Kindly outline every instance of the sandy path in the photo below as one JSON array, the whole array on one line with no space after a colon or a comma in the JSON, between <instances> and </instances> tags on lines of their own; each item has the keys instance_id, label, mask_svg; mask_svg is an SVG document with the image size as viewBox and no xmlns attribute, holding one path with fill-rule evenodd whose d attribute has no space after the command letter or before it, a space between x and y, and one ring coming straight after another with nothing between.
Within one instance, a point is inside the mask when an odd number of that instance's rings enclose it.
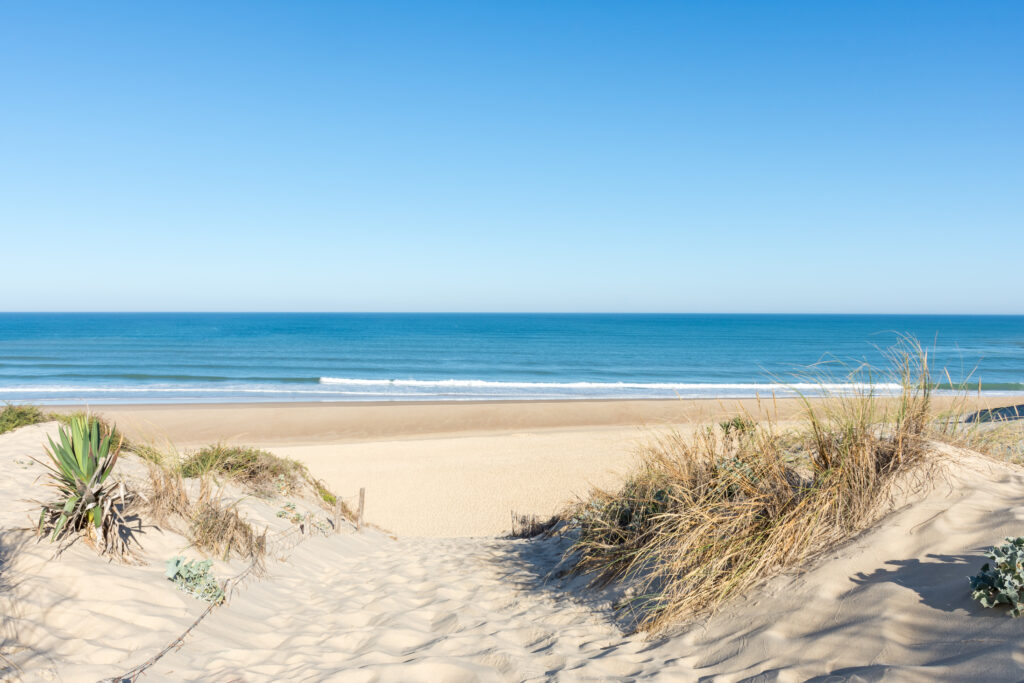
<instances>
[{"instance_id":1,"label":"sandy path","mask_svg":"<svg viewBox=\"0 0 1024 683\"><path fill-rule=\"evenodd\" d=\"M634 462L637 445L654 434L643 428L611 428L559 431L302 446L275 447L273 452L300 460L343 496L351 497L363 486L366 490L366 519L402 536L466 536L501 535L511 530L511 513L550 516L575 496L584 494L593 486L607 487L618 483Z\"/></svg>"},{"instance_id":2,"label":"sandy path","mask_svg":"<svg viewBox=\"0 0 1024 683\"><path fill-rule=\"evenodd\" d=\"M202 628L213 638L196 638L188 647L161 662L155 673L169 677L199 675L227 676L246 670L245 680L269 679L379 681L463 681L548 680L562 672L593 680L623 679L654 673L652 656L643 653L648 645L638 638L623 638L616 628L565 593L543 590L538 572L546 572L558 557L558 544L469 539L413 539L394 542L382 537L365 537L311 542L288 562L298 571L247 588L242 609L218 611ZM226 639L220 634L245 633L245 638ZM254 651L269 653L255 665ZM255 605L275 605L284 609L272 610Z\"/></svg>"},{"instance_id":3,"label":"sandy path","mask_svg":"<svg viewBox=\"0 0 1024 683\"><path fill-rule=\"evenodd\" d=\"M493 539L409 539L397 541L374 535L317 540L305 544L270 580L251 586L231 608L216 612L186 647L161 662L157 672L166 679L204 675L220 680L254 680L426 681L829 680L1020 680L1024 675L1024 620L1011 620L1004 611L984 610L970 600L966 577L981 565L980 549L1024 528L1024 478L1020 471L971 460L923 500L894 513L882 525L824 559L810 573L780 577L742 603L733 603L709 621L655 642L621 634L609 620L600 595L578 603L580 580L544 579L562 550L559 541L508 541Z\"/></svg>"}]
</instances>

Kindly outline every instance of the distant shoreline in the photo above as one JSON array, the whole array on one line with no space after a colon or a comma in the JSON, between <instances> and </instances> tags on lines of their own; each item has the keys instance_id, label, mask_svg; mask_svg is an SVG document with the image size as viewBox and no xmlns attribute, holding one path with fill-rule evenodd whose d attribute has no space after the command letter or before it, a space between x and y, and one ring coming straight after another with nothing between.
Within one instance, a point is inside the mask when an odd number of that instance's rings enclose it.
<instances>
[{"instance_id":1,"label":"distant shoreline","mask_svg":"<svg viewBox=\"0 0 1024 683\"><path fill-rule=\"evenodd\" d=\"M99 405L80 403L46 406L57 411L89 409L114 421L132 438L171 442L184 446L223 441L280 445L391 440L395 439L621 427L667 427L710 423L742 413L761 418L770 416L782 421L798 418L805 403L799 398L760 399L581 399L559 400L440 401L317 402ZM961 398L968 410L997 408L1024 403L1020 397L988 397L983 395ZM951 408L956 397L935 397L936 408Z\"/></svg>"}]
</instances>

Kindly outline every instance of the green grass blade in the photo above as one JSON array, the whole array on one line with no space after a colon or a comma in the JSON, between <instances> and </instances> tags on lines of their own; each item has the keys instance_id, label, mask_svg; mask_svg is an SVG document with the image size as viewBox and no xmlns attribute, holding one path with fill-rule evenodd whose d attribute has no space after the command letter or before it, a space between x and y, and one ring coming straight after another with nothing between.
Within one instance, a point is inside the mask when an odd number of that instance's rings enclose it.
<instances>
[{"instance_id":1,"label":"green grass blade","mask_svg":"<svg viewBox=\"0 0 1024 683\"><path fill-rule=\"evenodd\" d=\"M62 450L58 450L54 455L54 460L63 476L69 483L73 482L80 473L77 461L72 454Z\"/></svg>"},{"instance_id":2,"label":"green grass blade","mask_svg":"<svg viewBox=\"0 0 1024 683\"><path fill-rule=\"evenodd\" d=\"M59 535L61 531L65 526L69 518L70 514L81 498L77 495L71 495L65 503L63 510L55 526L54 531L51 537L51 540L55 540Z\"/></svg>"},{"instance_id":3,"label":"green grass blade","mask_svg":"<svg viewBox=\"0 0 1024 683\"><path fill-rule=\"evenodd\" d=\"M86 438L83 421L77 419L72 422L72 434L73 452L78 462L80 471L84 471L85 467L84 455L86 451Z\"/></svg>"},{"instance_id":4,"label":"green grass blade","mask_svg":"<svg viewBox=\"0 0 1024 683\"><path fill-rule=\"evenodd\" d=\"M61 425L59 429L59 435L62 442L63 447L68 451L72 450L72 445L69 439L69 431L68 433L69 426L65 425Z\"/></svg>"}]
</instances>

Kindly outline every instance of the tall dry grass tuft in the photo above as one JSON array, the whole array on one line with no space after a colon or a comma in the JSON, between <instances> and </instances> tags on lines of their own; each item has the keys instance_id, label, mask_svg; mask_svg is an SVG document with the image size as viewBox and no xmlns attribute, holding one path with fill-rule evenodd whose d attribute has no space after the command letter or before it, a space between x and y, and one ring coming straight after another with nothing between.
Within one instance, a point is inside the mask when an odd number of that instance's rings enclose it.
<instances>
[{"instance_id":1,"label":"tall dry grass tuft","mask_svg":"<svg viewBox=\"0 0 1024 683\"><path fill-rule=\"evenodd\" d=\"M513 512L511 516L511 530L506 538L515 539L528 539L543 535L552 533L556 526L562 521L560 515L553 515L548 518L530 514L518 514Z\"/></svg>"},{"instance_id":2,"label":"tall dry grass tuft","mask_svg":"<svg viewBox=\"0 0 1024 683\"><path fill-rule=\"evenodd\" d=\"M729 599L748 591L780 571L796 566L858 533L889 509L892 485L921 462L930 422L930 385L927 354L914 340L904 339L889 355L902 390L898 397L877 396L869 368L858 368L860 378L869 377L853 395L827 393L828 382L821 380L822 401L805 400L805 423L793 433L783 433L775 423L735 420L723 426L703 428L690 437L675 434L657 441L641 454L641 463L618 492L594 492L589 499L578 503L568 514L580 533L569 554L575 572L593 574L596 585L624 578L632 582L635 596L619 605L631 611L639 629L658 632L689 617L710 612Z\"/></svg>"},{"instance_id":3,"label":"tall dry grass tuft","mask_svg":"<svg viewBox=\"0 0 1024 683\"><path fill-rule=\"evenodd\" d=\"M980 384L973 406L968 400L971 391L966 383L954 384L947 375L947 386L956 391L956 397L951 406L938 417L939 426L935 430L937 438L954 445L976 451L994 458L1024 465L1024 404L1004 405L993 408L983 407Z\"/></svg>"},{"instance_id":4,"label":"tall dry grass tuft","mask_svg":"<svg viewBox=\"0 0 1024 683\"><path fill-rule=\"evenodd\" d=\"M194 547L208 554L216 555L227 561L233 552L240 557L258 560L266 553L266 529L261 533L256 533L252 525L242 517L237 508L237 503L227 504L219 493L215 492L208 480L204 479L201 483L200 492L192 510L190 525L188 531L188 537Z\"/></svg>"},{"instance_id":5,"label":"tall dry grass tuft","mask_svg":"<svg viewBox=\"0 0 1024 683\"><path fill-rule=\"evenodd\" d=\"M181 473L176 470L151 464L148 471L149 475L149 487L145 497L145 508L151 518L159 524L167 526L172 525L179 519L190 519L192 507Z\"/></svg>"},{"instance_id":6,"label":"tall dry grass tuft","mask_svg":"<svg viewBox=\"0 0 1024 683\"><path fill-rule=\"evenodd\" d=\"M973 418L951 441L956 445L974 450L998 459L1024 465L1024 405L1008 407L1009 409L993 417L986 416L986 411L980 411L969 417Z\"/></svg>"},{"instance_id":7,"label":"tall dry grass tuft","mask_svg":"<svg viewBox=\"0 0 1024 683\"><path fill-rule=\"evenodd\" d=\"M151 443L132 443L128 449L134 454L143 460L162 469L177 469L181 459L173 445L169 443L163 447L159 447Z\"/></svg>"},{"instance_id":8,"label":"tall dry grass tuft","mask_svg":"<svg viewBox=\"0 0 1024 683\"><path fill-rule=\"evenodd\" d=\"M205 553L228 559L234 554L258 562L266 553L266 531L258 534L252 525L240 514L236 503L226 503L220 491L216 489L208 477L199 480L199 492L195 498L190 497L184 480L180 472L152 464L149 470L150 484L145 500L145 509L157 523L179 530L187 537L192 546Z\"/></svg>"}]
</instances>

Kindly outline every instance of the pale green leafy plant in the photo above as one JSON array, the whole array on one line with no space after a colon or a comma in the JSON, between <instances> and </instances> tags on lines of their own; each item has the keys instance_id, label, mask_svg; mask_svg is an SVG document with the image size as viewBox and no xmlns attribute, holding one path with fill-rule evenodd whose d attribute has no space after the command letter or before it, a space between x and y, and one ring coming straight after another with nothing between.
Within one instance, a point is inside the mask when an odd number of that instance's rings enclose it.
<instances>
[{"instance_id":1,"label":"pale green leafy plant","mask_svg":"<svg viewBox=\"0 0 1024 683\"><path fill-rule=\"evenodd\" d=\"M225 598L224 590L211 573L212 561L207 559L202 561L186 561L184 557L176 556L167 561L165 576L172 581L183 591L192 596L213 604L221 604Z\"/></svg>"},{"instance_id":2,"label":"pale green leafy plant","mask_svg":"<svg viewBox=\"0 0 1024 683\"><path fill-rule=\"evenodd\" d=\"M1009 605L1011 617L1019 617L1024 611L1024 537L1012 538L1007 537L1005 543L994 547L984 553L992 562L983 565L979 574L969 578L972 591L972 597L985 607L994 607L1001 604Z\"/></svg>"}]
</instances>

